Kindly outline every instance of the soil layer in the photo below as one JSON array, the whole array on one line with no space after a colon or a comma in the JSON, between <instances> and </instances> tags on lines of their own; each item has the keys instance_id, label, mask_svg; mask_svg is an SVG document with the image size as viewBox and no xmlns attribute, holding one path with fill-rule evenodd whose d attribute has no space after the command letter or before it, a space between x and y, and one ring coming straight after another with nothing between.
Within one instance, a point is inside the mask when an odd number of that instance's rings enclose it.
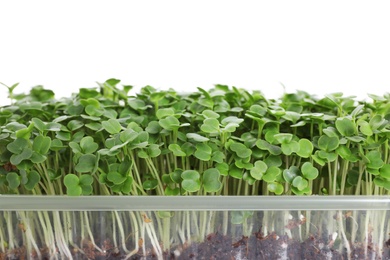
<instances>
[{"instance_id":1,"label":"soil layer","mask_svg":"<svg viewBox=\"0 0 390 260\"><path fill-rule=\"evenodd\" d=\"M264 235L261 230L248 237L244 236L237 240L234 240L230 237L217 233L209 234L203 242L198 243L194 242L189 245L176 246L165 252L163 258L165 260L204 260L250 260L254 259L259 260L283 259L290 260L326 260L330 259L339 260L344 260L348 259L357 260L371 259L386 260L390 260L390 237L384 244L382 252L378 252L370 243L366 249L364 244L358 243L350 245L351 249L350 256L345 248L340 249L331 239L325 240L317 235L312 235L304 241L300 242L289 238L286 235L280 236L274 232ZM94 247L90 241L84 241L80 249L73 248L71 251L75 260L119 260L127 258L125 253L113 247L109 240L104 240L102 248L105 251L101 252ZM25 247L21 247L5 254L0 252L0 260L22 260L27 259ZM146 256L143 252L141 247L137 253L128 258L132 260L151 260L158 259L157 255L151 250L146 250ZM42 260L49 260L50 256L47 249L41 249ZM36 254L32 254L32 259L38 259Z\"/></svg>"}]
</instances>

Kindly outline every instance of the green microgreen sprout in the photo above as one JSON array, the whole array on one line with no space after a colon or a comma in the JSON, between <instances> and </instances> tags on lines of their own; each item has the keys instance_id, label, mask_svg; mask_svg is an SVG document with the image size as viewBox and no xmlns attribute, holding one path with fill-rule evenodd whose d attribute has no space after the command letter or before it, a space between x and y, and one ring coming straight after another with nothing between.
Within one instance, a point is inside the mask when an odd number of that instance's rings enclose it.
<instances>
[{"instance_id":1,"label":"green microgreen sprout","mask_svg":"<svg viewBox=\"0 0 390 260\"><path fill-rule=\"evenodd\" d=\"M278 99L267 99L258 91L249 92L240 88L217 85L209 91L201 88L191 93L182 93L171 90L159 91L148 85L134 95L130 95L131 85L120 85L119 79L109 79L103 83L98 83L99 88L82 88L68 98L54 99L54 92L39 86L32 88L29 94L17 94L13 92L18 85L6 86L11 104L0 108L0 194L61 195L79 196L96 195L136 196L247 195L390 195L390 151L389 147L390 127L390 96L386 94L382 96L368 95L373 101L360 101L336 93L320 98L305 92L287 93ZM140 225L134 236L140 232L154 234L147 217L112 213L118 226L113 228L116 232L123 232L123 225ZM156 226L165 232L170 232L167 221L175 215L171 212L159 212ZM230 219L234 224L246 223L252 212L235 212ZM203 214L199 221L200 235L206 234L209 219ZM74 244L71 234L56 234L59 243ZM83 216L84 226L82 231L88 232L90 216ZM155 237L153 243L155 252L161 252L160 241ZM166 235L161 240L165 249L169 247L170 239ZM48 230L42 233L46 240L55 243ZM183 239L191 239L191 235L183 231L179 236ZM49 218L43 215L37 223L48 223ZM126 244L126 237L124 233L117 243ZM221 229L226 232L228 224L224 219ZM190 217L182 213L181 218L189 223ZM264 216L264 222L271 221L273 216ZM64 246L61 251L64 256L69 255ZM366 216L366 231L371 216ZM350 236L355 237L358 230L354 230ZM247 224L248 235L251 230ZM64 219L71 218L65 214Z\"/></svg>"}]
</instances>

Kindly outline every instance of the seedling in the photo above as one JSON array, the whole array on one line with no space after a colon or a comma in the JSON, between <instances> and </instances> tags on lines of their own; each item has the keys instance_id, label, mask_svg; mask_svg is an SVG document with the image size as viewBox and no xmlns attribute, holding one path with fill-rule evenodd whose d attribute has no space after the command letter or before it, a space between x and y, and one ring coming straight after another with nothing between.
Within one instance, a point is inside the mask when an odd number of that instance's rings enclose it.
<instances>
[{"instance_id":1,"label":"seedling","mask_svg":"<svg viewBox=\"0 0 390 260\"><path fill-rule=\"evenodd\" d=\"M340 93L332 94L320 99L305 92L284 95L278 99L267 99L258 91L252 92L219 84L209 90L199 89L193 93L183 94L174 90L158 91L150 86L143 87L136 95L129 95L131 85L120 86L120 80L110 78L96 89L83 88L69 97L55 100L53 92L40 86L34 87L29 94L14 94L17 83L7 88L12 105L0 107L0 194L55 195L85 196L90 195L163 195L167 196L214 195L390 195L390 155L389 148L390 118L389 93L382 96L370 95L372 102L355 100ZM155 221L149 223L141 216L115 213L113 231L123 233L121 244L125 244L124 226L137 225L143 236L150 235L155 251L160 253L169 247L169 214L158 214ZM42 241L58 243L58 250L65 256L69 255L68 246L74 244L72 236L61 230L61 218L72 219L71 215L53 216L53 224L46 212L42 214L34 221L45 226L48 230L42 231ZM181 217L185 223L179 236L187 241L205 238L201 237L194 238L184 227L194 222L199 223L199 234L205 236L210 229L210 221L215 221L211 215L200 215L190 222L190 216L183 213ZM89 234L93 219L87 214L82 216L84 226L81 231L93 240L93 234ZM250 214L246 212L234 213L232 219L234 223L244 223ZM4 230L0 230L0 250L4 251L7 245L11 248L17 246L11 241L4 241ZM367 216L364 222L366 231L371 220L382 221L385 216L372 214ZM154 229L164 230L162 249ZM340 239L346 240L345 232L341 231L338 237L332 236L332 245ZM264 226L272 227L272 216L264 216ZM138 236L134 243L145 250L143 242ZM344 229L341 222L337 219L332 225ZM222 233L227 229L227 217L222 224ZM354 229L350 237L355 238L358 231ZM322 226L312 220L309 225ZM245 232L250 235L250 225ZM131 256L135 250L126 252ZM22 224L28 230L27 222ZM141 234L134 232L134 237Z\"/></svg>"}]
</instances>

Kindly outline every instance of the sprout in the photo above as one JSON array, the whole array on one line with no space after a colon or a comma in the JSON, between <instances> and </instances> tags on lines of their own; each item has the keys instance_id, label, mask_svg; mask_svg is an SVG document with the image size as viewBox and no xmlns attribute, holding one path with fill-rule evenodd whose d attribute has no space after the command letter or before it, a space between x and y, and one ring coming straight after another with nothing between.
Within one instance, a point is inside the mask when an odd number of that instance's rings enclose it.
<instances>
[{"instance_id":1,"label":"sprout","mask_svg":"<svg viewBox=\"0 0 390 260\"><path fill-rule=\"evenodd\" d=\"M70 97L55 101L53 92L40 86L33 88L29 94L15 95L16 84L6 88L13 105L0 108L0 194L28 194L84 196L93 195L165 195L169 196L192 195L390 195L389 108L389 95L380 96L370 95L372 102L366 101L356 102L352 97L343 97L342 93L334 93L320 99L305 92L289 93L278 99L267 99L258 91L249 91L219 84L209 90L202 89L186 94L173 90L159 91L150 86L143 87L136 95L129 96L130 85L120 85L119 79L109 79L103 83L98 83L99 89L81 89ZM112 216L116 224L110 229L120 234L120 240L113 242L125 248L127 238L123 228L133 225L139 228L132 235L150 235L155 252L160 253L170 246L170 226L165 226L172 214L157 214L156 222L148 212L147 222L142 216L115 212ZM30 221L47 228L40 232L48 244L57 246L63 257L68 256L68 246L81 250L74 242L71 234L61 229L62 220L70 220L72 216L47 216L42 212L40 218ZM205 237L215 216L205 214L190 220L190 216L183 213L181 217L189 225L199 225L198 235ZM247 223L251 212L234 212L229 220L227 215L221 224L221 233L226 233L228 222L245 224L245 232L251 235L251 226ZM304 225L322 227L322 223L310 223L310 214L302 215L286 214L284 219L302 223L288 226L299 229L297 233L302 237ZM332 225L339 227L340 233L329 231L333 239L346 240L343 223L337 218ZM81 215L83 225L82 232L93 240L93 235L88 234L92 221L90 215ZM128 258L140 250L146 251L143 239L137 238L134 251L125 250ZM380 215L368 216L358 222L366 225L361 232L368 232L369 222L379 220ZM184 240L192 239L189 231L180 231L179 237ZM265 226L276 217L265 214L263 221ZM162 230L169 234L158 238L154 229ZM356 237L357 229L351 231L351 237ZM47 249L54 254L56 246ZM6 247L3 240L0 250ZM289 230L285 232L289 236L293 233ZM9 241L12 249L15 241ZM5 235L0 228L0 237ZM27 232L23 239L29 239Z\"/></svg>"}]
</instances>

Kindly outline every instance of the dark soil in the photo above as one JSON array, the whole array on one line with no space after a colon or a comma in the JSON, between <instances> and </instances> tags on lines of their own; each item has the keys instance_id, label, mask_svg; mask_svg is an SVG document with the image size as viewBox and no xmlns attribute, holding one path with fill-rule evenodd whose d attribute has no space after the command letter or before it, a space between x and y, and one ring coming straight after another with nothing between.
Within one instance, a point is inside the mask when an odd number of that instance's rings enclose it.
<instances>
[{"instance_id":1,"label":"dark soil","mask_svg":"<svg viewBox=\"0 0 390 260\"><path fill-rule=\"evenodd\" d=\"M273 232L265 235L260 230L248 237L244 236L237 240L234 240L230 237L217 233L209 234L203 243L192 243L188 245L177 246L164 253L164 260L193 260L219 260L260 260L264 259L269 260L279 259L298 260L325 260L329 259L340 260L344 260L349 259L345 248L340 252L334 245L332 239L325 240L317 235L311 235L309 238L302 242L290 239L286 235L280 236ZM124 259L126 255L121 251L112 247L111 242L107 240L103 242L104 253L97 251L90 242L84 241L82 249L85 255L75 249L71 249L74 255L74 259L81 260L93 259L96 260L108 260L106 259L119 260ZM350 259L357 260L373 259L390 260L390 237L384 244L383 252L376 252L376 249L370 243L367 247L367 257L365 254L365 247L362 243L351 245L351 252ZM20 248L7 254L0 252L0 260L22 260L27 259L25 248ZM140 247L139 252L128 259L135 260L151 260L158 259L155 253L149 250L145 257ZM42 248L41 253L44 260L49 259L48 250Z\"/></svg>"}]
</instances>

